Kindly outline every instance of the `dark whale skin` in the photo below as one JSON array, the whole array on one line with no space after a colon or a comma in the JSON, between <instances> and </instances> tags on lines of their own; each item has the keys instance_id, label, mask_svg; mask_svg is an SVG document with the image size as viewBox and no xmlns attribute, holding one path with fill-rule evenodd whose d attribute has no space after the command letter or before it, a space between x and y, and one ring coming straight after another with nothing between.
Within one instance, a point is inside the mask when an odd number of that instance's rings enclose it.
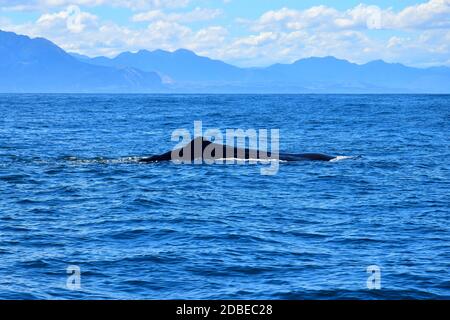
<instances>
[{"instance_id":1,"label":"dark whale skin","mask_svg":"<svg viewBox=\"0 0 450 320\"><path fill-rule=\"evenodd\" d=\"M215 155L215 150L222 150L222 154L216 158L223 158L227 156L233 155L233 158L240 159L253 159L266 160L271 159L271 153L252 149L232 147L225 145L217 144L205 139L201 137L193 140L185 146L181 148L161 154L143 158L138 161L142 163L148 163L168 161L172 161L172 155L174 154L184 158L182 159L193 161L196 159L204 159L204 152L206 147L213 151L210 159L214 159ZM277 158L283 161L302 161L306 160L315 161L329 161L335 158L335 157L324 154L316 153L302 153L298 154L280 153ZM196 154L194 146L195 143L201 143L202 148L200 153ZM185 153L190 151L190 157L185 157Z\"/></svg>"}]
</instances>

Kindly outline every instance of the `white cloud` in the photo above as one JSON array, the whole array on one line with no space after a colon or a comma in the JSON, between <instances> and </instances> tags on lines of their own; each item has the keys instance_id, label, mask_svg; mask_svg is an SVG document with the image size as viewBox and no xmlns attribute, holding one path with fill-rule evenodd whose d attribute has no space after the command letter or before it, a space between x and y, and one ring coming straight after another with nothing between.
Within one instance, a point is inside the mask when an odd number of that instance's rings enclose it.
<instances>
[{"instance_id":1,"label":"white cloud","mask_svg":"<svg viewBox=\"0 0 450 320\"><path fill-rule=\"evenodd\" d=\"M331 55L362 63L374 59L384 59L388 61L399 61L414 65L427 65L426 61L432 60L436 64L448 64L450 53L448 36L450 25L450 0L432 0L428 2L408 7L396 12L392 8L382 9L378 6L361 4L350 9L341 11L325 6L316 6L303 10L297 10L286 8L268 11L255 20L238 19L238 21L254 34L247 35L235 40L228 51L232 59L244 64L267 64L279 61L290 62L302 57ZM368 30L375 30L369 34ZM399 34L403 36L393 36Z\"/></svg>"},{"instance_id":2,"label":"white cloud","mask_svg":"<svg viewBox=\"0 0 450 320\"><path fill-rule=\"evenodd\" d=\"M169 9L186 7L190 2L190 0L135 0L131 1L127 0L103 0L105 4L109 4L114 6L123 7L127 7L136 10L156 9L169 8Z\"/></svg>"},{"instance_id":3,"label":"white cloud","mask_svg":"<svg viewBox=\"0 0 450 320\"><path fill-rule=\"evenodd\" d=\"M271 32L262 32L256 35L251 35L247 37L241 38L234 42L235 47L236 46L261 46L271 42L275 41L278 37L277 33Z\"/></svg>"},{"instance_id":4,"label":"white cloud","mask_svg":"<svg viewBox=\"0 0 450 320\"><path fill-rule=\"evenodd\" d=\"M450 27L450 0L431 0L428 2L408 7L398 12L394 12L391 8L386 9L382 9L378 6L361 4L353 8L344 11L340 11L326 6L317 6L304 10L296 10L285 8L278 10L265 12L258 20L251 22L251 29L257 31L278 29L278 30L325 29L333 30L338 29L392 29L396 30L405 29L421 29L446 28Z\"/></svg>"},{"instance_id":5,"label":"white cloud","mask_svg":"<svg viewBox=\"0 0 450 320\"><path fill-rule=\"evenodd\" d=\"M51 14L44 14L37 20L36 24L42 28L50 28L65 27L69 31L75 33L79 33L84 31L87 26L96 26L98 17L92 14L86 12L82 12L78 6L72 5L66 8L66 10Z\"/></svg>"},{"instance_id":6,"label":"white cloud","mask_svg":"<svg viewBox=\"0 0 450 320\"><path fill-rule=\"evenodd\" d=\"M92 7L104 5L128 8L134 10L142 10L166 8L178 8L187 6L191 0L112 0L29 0L25 1L17 0L0 0L0 8L4 10L13 10L17 11L34 10L46 10L57 7L65 7L69 5L87 6Z\"/></svg>"},{"instance_id":7,"label":"white cloud","mask_svg":"<svg viewBox=\"0 0 450 320\"><path fill-rule=\"evenodd\" d=\"M265 65L276 62L292 62L298 59L313 56L335 56L348 59L352 61L360 61L368 56L373 59L378 57L370 52L367 48L377 47L376 43L366 36L362 32L346 30L339 32L319 32L311 33L304 30L298 30L290 32L279 32L275 33L265 32L238 39L230 45L228 52L232 59L238 61L243 65Z\"/></svg>"},{"instance_id":8,"label":"white cloud","mask_svg":"<svg viewBox=\"0 0 450 320\"><path fill-rule=\"evenodd\" d=\"M396 22L394 26L406 28L450 28L450 0L431 0L431 1L421 4L405 8L396 17Z\"/></svg>"},{"instance_id":9,"label":"white cloud","mask_svg":"<svg viewBox=\"0 0 450 320\"><path fill-rule=\"evenodd\" d=\"M167 19L159 19L152 21L144 28L135 28L119 25L110 21L103 21L97 16L81 10L78 6L71 5L64 9L53 13L42 14L36 21L23 24L15 25L8 20L0 20L0 29L12 31L34 37L43 37L47 38L68 51L78 52L92 56L101 55L112 56L124 51L136 51L142 49L152 50L156 49L175 50L181 48L187 48L203 54L209 54L212 49L222 46L229 32L222 26L210 26L198 30L194 30L173 18ZM192 10L197 14L199 10ZM194 16L190 16L191 21Z\"/></svg>"},{"instance_id":10,"label":"white cloud","mask_svg":"<svg viewBox=\"0 0 450 320\"><path fill-rule=\"evenodd\" d=\"M446 65L450 66L450 30L433 29L422 32L416 37L406 36L402 37L398 36L392 36L388 41L385 52L384 54L388 57L387 59L394 61L402 61L403 63L421 66Z\"/></svg>"},{"instance_id":11,"label":"white cloud","mask_svg":"<svg viewBox=\"0 0 450 320\"><path fill-rule=\"evenodd\" d=\"M187 48L193 50L198 54L208 56L216 57L216 58L224 53L223 51L227 45L227 38L229 34L228 30L221 26L212 26L205 28L198 31L194 34L187 45Z\"/></svg>"},{"instance_id":12,"label":"white cloud","mask_svg":"<svg viewBox=\"0 0 450 320\"><path fill-rule=\"evenodd\" d=\"M136 22L151 21L159 20L170 21L176 21L182 23L189 23L199 21L205 21L214 19L222 14L222 10L218 9L212 9L196 7L194 10L186 12L176 12L166 13L161 10L151 10L146 12L142 12L134 15L133 14L132 21Z\"/></svg>"}]
</instances>

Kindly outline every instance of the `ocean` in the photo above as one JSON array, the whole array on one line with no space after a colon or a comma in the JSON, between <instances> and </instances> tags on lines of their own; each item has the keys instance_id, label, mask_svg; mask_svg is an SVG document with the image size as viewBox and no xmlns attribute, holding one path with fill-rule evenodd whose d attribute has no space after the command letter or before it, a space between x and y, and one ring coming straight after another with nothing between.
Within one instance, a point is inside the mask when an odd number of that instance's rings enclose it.
<instances>
[{"instance_id":1,"label":"ocean","mask_svg":"<svg viewBox=\"0 0 450 320\"><path fill-rule=\"evenodd\" d=\"M67 95L1 94L0 102L0 299L407 299L450 299L450 95ZM175 144L171 139L172 131L182 128L193 131L194 121L202 121L203 128L280 129L279 151L295 153L316 152L342 156L338 162L307 161L280 163L276 175L262 175L260 169L266 164L180 165L169 163L139 164L138 158L171 150Z\"/></svg>"}]
</instances>

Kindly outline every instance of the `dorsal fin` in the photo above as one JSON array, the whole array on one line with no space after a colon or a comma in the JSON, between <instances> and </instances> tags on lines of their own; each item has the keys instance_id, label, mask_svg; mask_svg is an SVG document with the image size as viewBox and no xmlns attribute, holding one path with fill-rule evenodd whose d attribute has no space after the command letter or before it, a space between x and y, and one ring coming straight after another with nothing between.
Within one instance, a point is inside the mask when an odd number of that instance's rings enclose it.
<instances>
[{"instance_id":1,"label":"dorsal fin","mask_svg":"<svg viewBox=\"0 0 450 320\"><path fill-rule=\"evenodd\" d=\"M205 138L206 137L200 136L202 137L198 137L192 140L191 141L187 146L192 144L196 144L198 143L202 145L202 149L203 149L207 146L212 143L212 142Z\"/></svg>"}]
</instances>

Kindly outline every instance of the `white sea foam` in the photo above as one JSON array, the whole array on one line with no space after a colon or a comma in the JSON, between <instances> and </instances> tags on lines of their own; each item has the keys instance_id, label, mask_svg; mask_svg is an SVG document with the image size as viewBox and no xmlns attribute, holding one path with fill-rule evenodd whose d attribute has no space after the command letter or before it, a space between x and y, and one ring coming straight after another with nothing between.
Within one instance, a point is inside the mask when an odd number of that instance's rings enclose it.
<instances>
[{"instance_id":1,"label":"white sea foam","mask_svg":"<svg viewBox=\"0 0 450 320\"><path fill-rule=\"evenodd\" d=\"M335 162L343 160L352 159L356 157L350 156L338 156L330 160L330 162Z\"/></svg>"},{"instance_id":2,"label":"white sea foam","mask_svg":"<svg viewBox=\"0 0 450 320\"><path fill-rule=\"evenodd\" d=\"M82 164L115 164L128 163L132 163L139 162L140 160L146 158L144 157L124 157L115 159L101 158L103 157L96 158L86 159L69 156L71 157L67 157L64 159L73 163Z\"/></svg>"},{"instance_id":3,"label":"white sea foam","mask_svg":"<svg viewBox=\"0 0 450 320\"><path fill-rule=\"evenodd\" d=\"M250 158L251 159L238 158L234 158L234 157L232 158L221 158L214 160L217 161L231 161L248 162L252 161L255 162L264 163L279 162L283 163L284 162L289 162L285 160L273 159L257 159L259 158L254 159Z\"/></svg>"}]
</instances>

